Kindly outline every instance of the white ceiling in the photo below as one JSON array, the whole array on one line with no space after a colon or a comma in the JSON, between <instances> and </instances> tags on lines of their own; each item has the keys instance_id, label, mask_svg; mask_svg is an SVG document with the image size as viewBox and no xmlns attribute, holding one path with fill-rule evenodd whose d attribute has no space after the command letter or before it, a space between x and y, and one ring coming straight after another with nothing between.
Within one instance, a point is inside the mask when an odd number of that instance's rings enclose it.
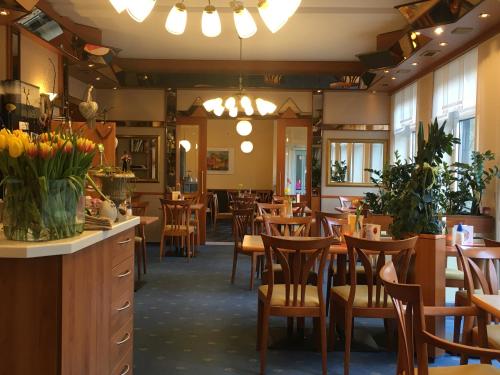
<instances>
[{"instance_id":1,"label":"white ceiling","mask_svg":"<svg viewBox=\"0 0 500 375\"><path fill-rule=\"evenodd\" d=\"M256 36L243 41L243 59L260 60L321 61L319 60L346 61L358 60L354 56L358 53L375 51L376 34L392 31L404 27L407 22L393 7L408 1L398 0L303 0L300 9L278 33L273 34L265 27L256 9L257 0L245 0L245 4L250 10L259 26ZM48 0L57 12L72 19L76 22L99 28L103 33L103 43L123 50L119 57L140 58L184 59L239 59L239 43L229 6L229 0L211 0L218 9L222 20L222 34L217 38L206 38L201 33L201 13L208 0L185 0L188 10L188 25L185 33L180 36L170 35L164 28L165 19L171 7L177 0L157 0L157 4L151 15L141 24L134 21L124 12L120 15L115 12L108 0Z\"/></svg>"}]
</instances>

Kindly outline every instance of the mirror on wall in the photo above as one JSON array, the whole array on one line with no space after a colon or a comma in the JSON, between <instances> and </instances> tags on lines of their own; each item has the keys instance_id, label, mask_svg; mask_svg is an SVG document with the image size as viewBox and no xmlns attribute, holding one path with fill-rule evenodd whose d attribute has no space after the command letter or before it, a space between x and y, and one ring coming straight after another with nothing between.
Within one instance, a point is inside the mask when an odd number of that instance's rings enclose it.
<instances>
[{"instance_id":1,"label":"mirror on wall","mask_svg":"<svg viewBox=\"0 0 500 375\"><path fill-rule=\"evenodd\" d=\"M286 127L285 142L285 182L284 180L285 193L294 195L297 194L306 195L307 167L307 145L308 129L305 127L299 127L289 126Z\"/></svg>"},{"instance_id":2,"label":"mirror on wall","mask_svg":"<svg viewBox=\"0 0 500 375\"><path fill-rule=\"evenodd\" d=\"M199 191L198 181L199 169L199 125L177 125L177 143L179 166L179 178L181 191L184 193L194 193Z\"/></svg>"},{"instance_id":3,"label":"mirror on wall","mask_svg":"<svg viewBox=\"0 0 500 375\"><path fill-rule=\"evenodd\" d=\"M328 144L329 148L328 153L327 183L329 186L344 185L372 185L370 180L371 174L366 169L382 170L386 161L387 147L387 142L384 140L357 140L335 139L329 139Z\"/></svg>"},{"instance_id":4,"label":"mirror on wall","mask_svg":"<svg viewBox=\"0 0 500 375\"><path fill-rule=\"evenodd\" d=\"M117 163L123 170L123 161L126 157L128 160L128 168L136 175L136 182L145 183L155 183L159 182L158 171L159 149L158 149L160 140L159 136L154 135L140 135L136 136L122 135L117 135L118 145L116 149L116 157Z\"/></svg>"}]
</instances>

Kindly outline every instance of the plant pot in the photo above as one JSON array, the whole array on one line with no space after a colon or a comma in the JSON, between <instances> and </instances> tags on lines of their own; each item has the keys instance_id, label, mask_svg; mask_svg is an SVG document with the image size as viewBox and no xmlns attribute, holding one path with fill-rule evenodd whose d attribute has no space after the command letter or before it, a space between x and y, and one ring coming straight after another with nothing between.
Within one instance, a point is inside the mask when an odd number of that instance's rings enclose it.
<instances>
[{"instance_id":1,"label":"plant pot","mask_svg":"<svg viewBox=\"0 0 500 375\"><path fill-rule=\"evenodd\" d=\"M82 190L69 179L49 180L41 183L10 179L4 183L4 199L3 220L5 237L10 240L27 241L43 241L54 240L71 237L83 232L85 219L84 211L85 207L85 202Z\"/></svg>"}]
</instances>

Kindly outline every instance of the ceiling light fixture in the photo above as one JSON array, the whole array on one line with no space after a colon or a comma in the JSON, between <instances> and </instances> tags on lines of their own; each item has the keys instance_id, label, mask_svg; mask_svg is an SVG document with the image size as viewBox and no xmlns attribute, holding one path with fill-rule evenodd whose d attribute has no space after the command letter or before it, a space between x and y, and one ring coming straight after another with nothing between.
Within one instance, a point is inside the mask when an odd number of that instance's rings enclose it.
<instances>
[{"instance_id":1,"label":"ceiling light fixture","mask_svg":"<svg viewBox=\"0 0 500 375\"><path fill-rule=\"evenodd\" d=\"M385 69L387 70L384 70L384 73L387 74L389 73L389 70Z\"/></svg>"},{"instance_id":2,"label":"ceiling light fixture","mask_svg":"<svg viewBox=\"0 0 500 375\"><path fill-rule=\"evenodd\" d=\"M392 80L396 80L396 77L392 76L394 77L391 77Z\"/></svg>"},{"instance_id":3,"label":"ceiling light fixture","mask_svg":"<svg viewBox=\"0 0 500 375\"><path fill-rule=\"evenodd\" d=\"M185 152L189 152L191 148L191 144L189 140L182 139L184 140L179 141L179 146L183 148L184 148Z\"/></svg>"},{"instance_id":4,"label":"ceiling light fixture","mask_svg":"<svg viewBox=\"0 0 500 375\"><path fill-rule=\"evenodd\" d=\"M410 65L415 66L419 65L418 64L417 62L414 62Z\"/></svg>"},{"instance_id":5,"label":"ceiling light fixture","mask_svg":"<svg viewBox=\"0 0 500 375\"><path fill-rule=\"evenodd\" d=\"M255 22L253 18L248 9L244 7L243 3L240 1L232 1L231 4L233 8L233 14L235 26L239 37L244 39L252 37L257 31L257 27Z\"/></svg>"},{"instance_id":6,"label":"ceiling light fixture","mask_svg":"<svg viewBox=\"0 0 500 375\"><path fill-rule=\"evenodd\" d=\"M238 122L236 128L237 133L242 136L246 136L250 135L253 129L253 127L250 121L246 120L242 120Z\"/></svg>"},{"instance_id":7,"label":"ceiling light fixture","mask_svg":"<svg viewBox=\"0 0 500 375\"><path fill-rule=\"evenodd\" d=\"M481 13L479 16L479 17L484 19L485 18L491 17L490 16L490 14L488 13Z\"/></svg>"},{"instance_id":8,"label":"ceiling light fixture","mask_svg":"<svg viewBox=\"0 0 500 375\"><path fill-rule=\"evenodd\" d=\"M187 20L187 11L186 7L183 2L179 2L174 5L170 11L168 15L165 23L165 27L168 32L175 35L180 35L184 33L186 28Z\"/></svg>"},{"instance_id":9,"label":"ceiling light fixture","mask_svg":"<svg viewBox=\"0 0 500 375\"><path fill-rule=\"evenodd\" d=\"M0 10L0 16L7 16L11 13L10 12L8 9L2 8Z\"/></svg>"},{"instance_id":10,"label":"ceiling light fixture","mask_svg":"<svg viewBox=\"0 0 500 375\"><path fill-rule=\"evenodd\" d=\"M101 80L101 77L97 76L99 77L96 77L96 80L99 81Z\"/></svg>"},{"instance_id":11,"label":"ceiling light fixture","mask_svg":"<svg viewBox=\"0 0 500 375\"><path fill-rule=\"evenodd\" d=\"M295 13L300 5L302 0L291 0L287 1L279 0L259 0L258 7L259 14L266 25L271 32L275 33L280 30Z\"/></svg>"},{"instance_id":12,"label":"ceiling light fixture","mask_svg":"<svg viewBox=\"0 0 500 375\"><path fill-rule=\"evenodd\" d=\"M128 6L128 0L110 0L110 3L119 14L126 10Z\"/></svg>"},{"instance_id":13,"label":"ceiling light fixture","mask_svg":"<svg viewBox=\"0 0 500 375\"><path fill-rule=\"evenodd\" d=\"M252 152L254 147L252 142L248 141L243 141L240 147L242 152L247 154Z\"/></svg>"},{"instance_id":14,"label":"ceiling light fixture","mask_svg":"<svg viewBox=\"0 0 500 375\"><path fill-rule=\"evenodd\" d=\"M203 35L211 38L219 36L221 32L221 23L219 15L215 6L211 5L210 0L209 3L204 9L202 17L202 31Z\"/></svg>"},{"instance_id":15,"label":"ceiling light fixture","mask_svg":"<svg viewBox=\"0 0 500 375\"><path fill-rule=\"evenodd\" d=\"M436 27L434 30L434 33L438 35L441 35L444 31L443 27L439 26L440 27Z\"/></svg>"},{"instance_id":16,"label":"ceiling light fixture","mask_svg":"<svg viewBox=\"0 0 500 375\"><path fill-rule=\"evenodd\" d=\"M132 0L128 2L127 11L131 18L140 23L144 21L149 15L152 11L156 3L156 0Z\"/></svg>"},{"instance_id":17,"label":"ceiling light fixture","mask_svg":"<svg viewBox=\"0 0 500 375\"><path fill-rule=\"evenodd\" d=\"M448 43L446 42L442 42L438 44L443 47L444 47L448 45Z\"/></svg>"},{"instance_id":18,"label":"ceiling light fixture","mask_svg":"<svg viewBox=\"0 0 500 375\"><path fill-rule=\"evenodd\" d=\"M95 64L91 63L89 64L88 65L89 69L90 68L94 67L94 65Z\"/></svg>"}]
</instances>

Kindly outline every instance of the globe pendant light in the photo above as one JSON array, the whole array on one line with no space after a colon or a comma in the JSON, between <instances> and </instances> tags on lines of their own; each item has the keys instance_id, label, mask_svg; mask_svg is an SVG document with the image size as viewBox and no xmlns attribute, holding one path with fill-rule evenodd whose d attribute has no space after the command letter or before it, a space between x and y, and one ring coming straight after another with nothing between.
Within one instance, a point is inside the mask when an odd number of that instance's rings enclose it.
<instances>
[{"instance_id":1,"label":"globe pendant light","mask_svg":"<svg viewBox=\"0 0 500 375\"><path fill-rule=\"evenodd\" d=\"M127 11L131 18L138 22L143 22L149 15L155 6L156 0L130 0L128 3Z\"/></svg>"},{"instance_id":2,"label":"globe pendant light","mask_svg":"<svg viewBox=\"0 0 500 375\"><path fill-rule=\"evenodd\" d=\"M247 154L252 152L253 150L253 143L249 141L243 141L241 144L240 148L242 152Z\"/></svg>"},{"instance_id":3,"label":"globe pendant light","mask_svg":"<svg viewBox=\"0 0 500 375\"><path fill-rule=\"evenodd\" d=\"M239 135L243 136L247 136L252 133L253 128L251 122L246 120L242 120L237 123L236 130Z\"/></svg>"},{"instance_id":4,"label":"globe pendant light","mask_svg":"<svg viewBox=\"0 0 500 375\"><path fill-rule=\"evenodd\" d=\"M180 35L184 33L186 27L187 21L187 13L186 6L182 3L177 3L171 9L166 20L165 27L168 32L175 35Z\"/></svg>"},{"instance_id":5,"label":"globe pendant light","mask_svg":"<svg viewBox=\"0 0 500 375\"><path fill-rule=\"evenodd\" d=\"M229 110L230 110L235 107L236 107L236 99L233 97L229 97L225 102L225 108Z\"/></svg>"},{"instance_id":6,"label":"globe pendant light","mask_svg":"<svg viewBox=\"0 0 500 375\"><path fill-rule=\"evenodd\" d=\"M119 14L126 10L128 6L128 0L110 0L110 3Z\"/></svg>"},{"instance_id":7,"label":"globe pendant light","mask_svg":"<svg viewBox=\"0 0 500 375\"><path fill-rule=\"evenodd\" d=\"M234 118L238 116L238 108L236 107L232 107L229 111L229 116Z\"/></svg>"},{"instance_id":8,"label":"globe pendant light","mask_svg":"<svg viewBox=\"0 0 500 375\"><path fill-rule=\"evenodd\" d=\"M252 16L249 11L245 8L241 2L236 2L234 6L234 11L233 13L235 26L238 33L239 37L243 39L252 37L257 31L257 27L255 22Z\"/></svg>"},{"instance_id":9,"label":"globe pendant light","mask_svg":"<svg viewBox=\"0 0 500 375\"><path fill-rule=\"evenodd\" d=\"M281 29L285 25L289 17L289 13L282 7L286 2L282 0L259 0L258 7L259 14L266 25L271 32L275 33Z\"/></svg>"},{"instance_id":10,"label":"globe pendant light","mask_svg":"<svg viewBox=\"0 0 500 375\"><path fill-rule=\"evenodd\" d=\"M191 148L191 144L189 140L181 140L180 142L179 140L179 145L183 147L185 150L185 152L189 152Z\"/></svg>"},{"instance_id":11,"label":"globe pendant light","mask_svg":"<svg viewBox=\"0 0 500 375\"><path fill-rule=\"evenodd\" d=\"M205 36L210 37L216 37L220 35L221 31L221 23L219 15L215 7L209 3L205 8L202 17L202 32Z\"/></svg>"}]
</instances>

